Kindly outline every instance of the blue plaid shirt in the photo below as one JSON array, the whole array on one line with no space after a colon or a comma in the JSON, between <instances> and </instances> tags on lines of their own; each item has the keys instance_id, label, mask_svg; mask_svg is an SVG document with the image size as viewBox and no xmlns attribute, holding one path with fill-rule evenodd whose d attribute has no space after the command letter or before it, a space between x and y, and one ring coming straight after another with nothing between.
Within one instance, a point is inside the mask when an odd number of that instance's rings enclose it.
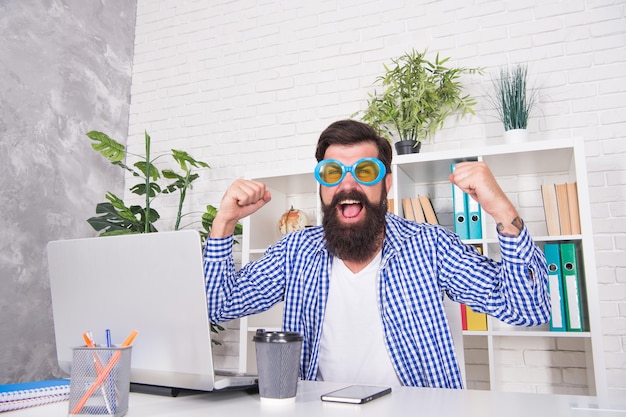
<instances>
[{"instance_id":1,"label":"blue plaid shirt","mask_svg":"<svg viewBox=\"0 0 626 417\"><path fill-rule=\"evenodd\" d=\"M517 237L499 236L502 260L497 262L484 257L471 246L463 244L457 235L440 226L412 222L388 213L377 293L386 343L398 376L404 385L451 388L462 388L462 381L444 308L442 295L446 293L450 299L470 306L473 310L489 314L507 323L526 326L538 325L549 321L550 308L545 257L534 243L525 226ZM301 333L304 338L300 372L301 379L316 380L323 318L328 295L332 256L328 251L321 225L289 234L267 250L263 258L249 263L236 272L232 251L233 237L207 239L204 255L207 299L210 320L217 323L264 311L284 299L283 330Z\"/></svg>"}]
</instances>

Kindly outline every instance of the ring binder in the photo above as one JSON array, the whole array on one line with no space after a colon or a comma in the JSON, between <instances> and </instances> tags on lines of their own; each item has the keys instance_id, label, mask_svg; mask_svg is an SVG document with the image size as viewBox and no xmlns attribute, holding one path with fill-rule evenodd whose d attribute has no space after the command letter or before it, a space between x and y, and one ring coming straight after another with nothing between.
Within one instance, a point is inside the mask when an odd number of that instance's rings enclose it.
<instances>
[{"instance_id":1,"label":"ring binder","mask_svg":"<svg viewBox=\"0 0 626 417\"><path fill-rule=\"evenodd\" d=\"M544 245L544 252L546 259L548 270L548 285L551 301L551 307L550 330L555 331L566 331L565 315L561 266L560 251L559 244L555 243L548 243Z\"/></svg>"},{"instance_id":2,"label":"ring binder","mask_svg":"<svg viewBox=\"0 0 626 417\"><path fill-rule=\"evenodd\" d=\"M452 193L454 217L454 232L463 240L470 238L468 220L467 198L465 194L456 184L452 183ZM454 172L456 164L451 164L451 172Z\"/></svg>"},{"instance_id":3,"label":"ring binder","mask_svg":"<svg viewBox=\"0 0 626 417\"><path fill-rule=\"evenodd\" d=\"M561 262L561 267L563 279L563 287L567 325L567 331L583 332L583 327L582 308L580 286L580 278L578 274L578 270L576 252L576 245L573 243L562 243L560 246Z\"/></svg>"},{"instance_id":4,"label":"ring binder","mask_svg":"<svg viewBox=\"0 0 626 417\"><path fill-rule=\"evenodd\" d=\"M464 194L467 201L468 221L469 239L482 239L482 228L481 211L480 204L470 196L468 194Z\"/></svg>"}]
</instances>

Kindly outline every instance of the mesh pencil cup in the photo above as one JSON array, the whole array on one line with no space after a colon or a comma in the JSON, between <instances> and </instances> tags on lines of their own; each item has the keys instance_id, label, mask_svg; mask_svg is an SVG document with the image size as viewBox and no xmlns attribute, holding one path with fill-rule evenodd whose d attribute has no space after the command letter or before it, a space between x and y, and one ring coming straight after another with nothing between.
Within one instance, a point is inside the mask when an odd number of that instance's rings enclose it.
<instances>
[{"instance_id":1,"label":"mesh pencil cup","mask_svg":"<svg viewBox=\"0 0 626 417\"><path fill-rule=\"evenodd\" d=\"M86 416L99 415L120 417L126 414L128 409L128 401L130 386L130 370L132 346L126 347L77 347L73 349L73 356L70 381L69 416Z\"/></svg>"}]
</instances>

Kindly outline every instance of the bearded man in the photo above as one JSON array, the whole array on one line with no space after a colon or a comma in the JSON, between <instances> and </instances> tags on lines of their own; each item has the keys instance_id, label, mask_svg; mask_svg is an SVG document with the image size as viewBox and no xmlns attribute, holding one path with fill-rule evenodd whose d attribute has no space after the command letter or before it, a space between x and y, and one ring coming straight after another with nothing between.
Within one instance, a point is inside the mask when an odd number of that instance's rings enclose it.
<instances>
[{"instance_id":1,"label":"bearded man","mask_svg":"<svg viewBox=\"0 0 626 417\"><path fill-rule=\"evenodd\" d=\"M502 260L495 261L480 254L473 246L464 244L456 234L441 226L411 222L387 211L387 195L392 185L391 165L392 151L390 144L368 125L354 120L342 120L332 124L321 133L317 146L315 176L319 183L323 215L322 225L289 234L267 250L264 257L235 270L232 252L233 232L238 221L262 208L272 197L263 183L241 179L236 180L224 194L204 251L207 300L210 320L217 323L264 311L284 299L283 330L300 333L304 337L300 367L300 379L360 384L462 388L462 380L443 303L444 296L511 324L529 326L546 323L550 316L546 263L542 252L534 243L516 209L502 190L484 162L459 162L449 180L477 201L496 222Z\"/></svg>"}]
</instances>

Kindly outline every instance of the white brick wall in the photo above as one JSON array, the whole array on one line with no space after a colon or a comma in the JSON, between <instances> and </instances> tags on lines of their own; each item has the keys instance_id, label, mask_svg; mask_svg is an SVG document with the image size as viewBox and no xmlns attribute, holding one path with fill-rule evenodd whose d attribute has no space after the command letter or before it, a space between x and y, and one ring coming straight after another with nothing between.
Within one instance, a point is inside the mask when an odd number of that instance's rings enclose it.
<instances>
[{"instance_id":1,"label":"white brick wall","mask_svg":"<svg viewBox=\"0 0 626 417\"><path fill-rule=\"evenodd\" d=\"M412 48L452 57L452 65L485 67L486 75L466 78L468 90L479 99L476 117L451 122L424 151L499 142L503 131L484 98L491 84L489 76L508 63L528 62L533 84L540 88L540 105L529 125L532 140L577 136L585 138L595 241L608 380L611 395L626 396L626 140L626 4L622 1L561 1L523 2L479 0L473 2L418 0L410 2L367 0L322 1L221 0L195 1L138 0L138 9L129 137L131 147L142 147L144 129L152 135L155 150L177 146L208 162L213 168L201 173L202 183L195 187L197 210L208 204L217 204L228 183L246 171L311 158L318 135L330 122L348 117L363 106L374 79L382 70L382 64ZM537 374L531 363L524 362L530 370L526 381L519 365L503 371L502 378L511 378L509 389L551 391L549 386L529 384L546 376ZM574 390L582 377L576 369L553 376ZM546 352L524 355L524 361L541 361Z\"/></svg>"}]
</instances>

